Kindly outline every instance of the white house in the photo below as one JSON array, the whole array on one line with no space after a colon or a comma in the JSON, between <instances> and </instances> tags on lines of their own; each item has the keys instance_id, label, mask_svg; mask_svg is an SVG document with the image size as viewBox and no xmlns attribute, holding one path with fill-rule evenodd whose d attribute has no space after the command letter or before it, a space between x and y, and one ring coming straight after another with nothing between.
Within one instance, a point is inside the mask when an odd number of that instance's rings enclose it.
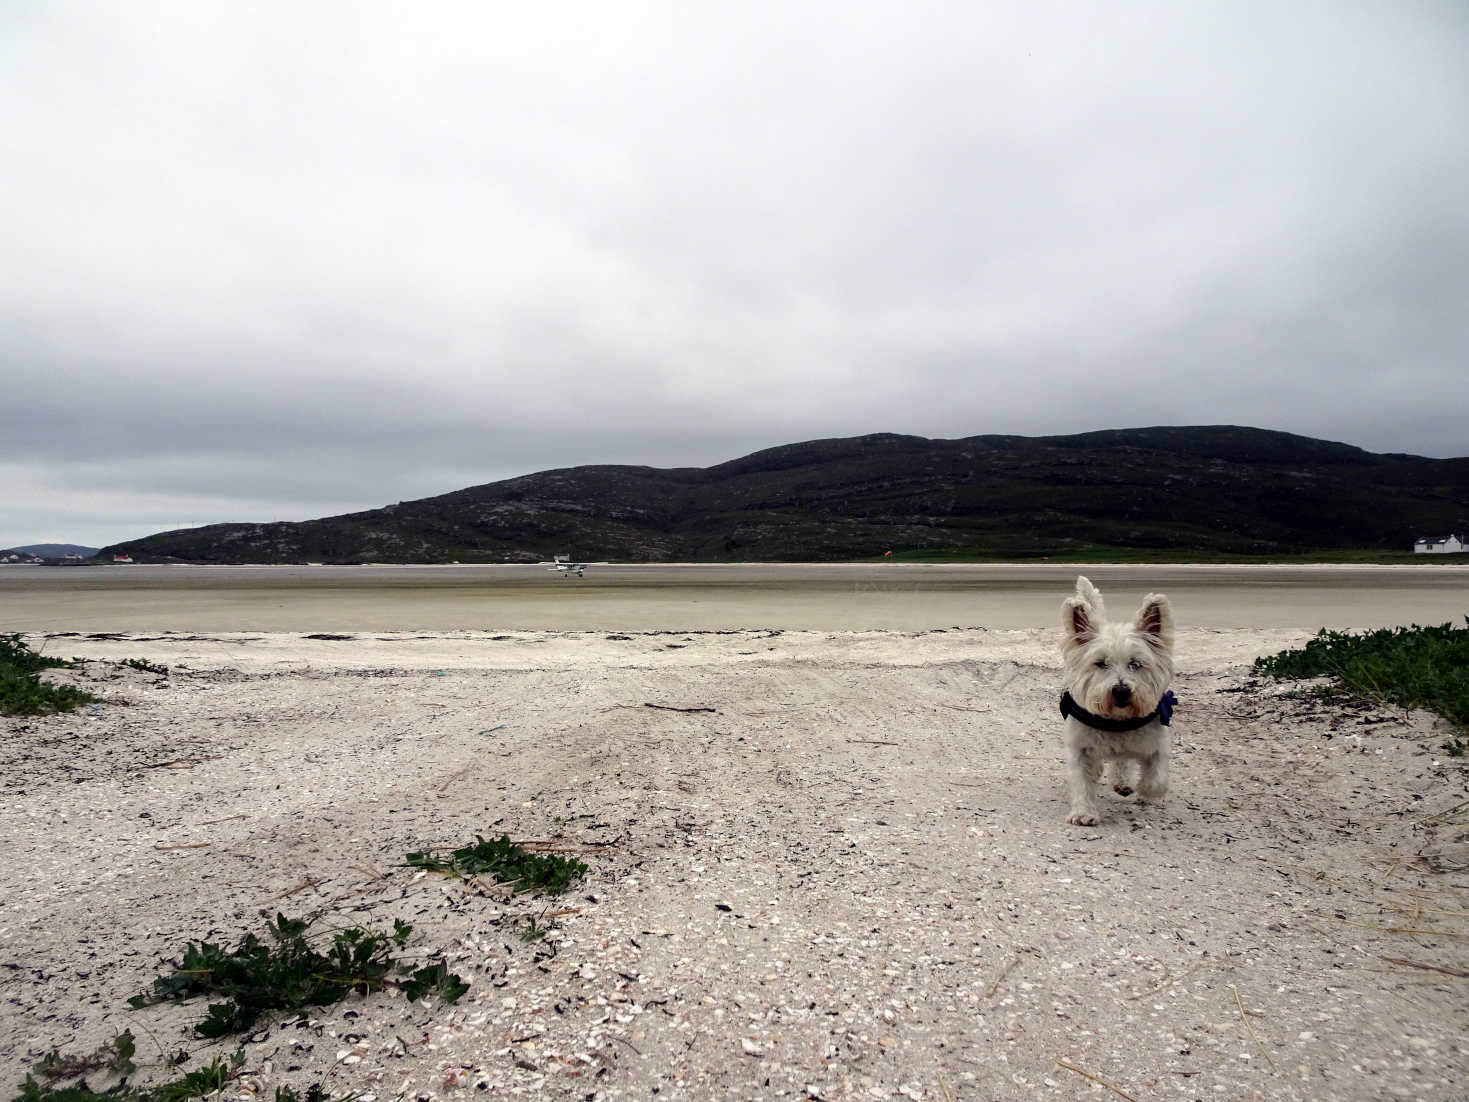
<instances>
[{"instance_id":1,"label":"white house","mask_svg":"<svg viewBox=\"0 0 1469 1102\"><path fill-rule=\"evenodd\" d=\"M1419 554L1439 554L1462 553L1469 550L1469 545L1463 535L1451 534L1445 538L1441 539L1421 538L1415 542L1414 551Z\"/></svg>"}]
</instances>

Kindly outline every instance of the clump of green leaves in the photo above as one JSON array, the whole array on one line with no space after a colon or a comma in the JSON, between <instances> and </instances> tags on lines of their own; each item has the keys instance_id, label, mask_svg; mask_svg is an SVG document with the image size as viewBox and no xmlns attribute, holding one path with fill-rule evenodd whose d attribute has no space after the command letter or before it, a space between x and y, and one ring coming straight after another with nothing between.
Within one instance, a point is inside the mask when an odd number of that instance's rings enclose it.
<instances>
[{"instance_id":1,"label":"clump of green leaves","mask_svg":"<svg viewBox=\"0 0 1469 1102\"><path fill-rule=\"evenodd\" d=\"M41 681L38 675L42 669L72 667L76 662L42 655L30 649L18 633L0 637L0 715L41 715L73 710L78 705L96 701L95 696L74 687L53 685Z\"/></svg>"},{"instance_id":2,"label":"clump of green leaves","mask_svg":"<svg viewBox=\"0 0 1469 1102\"><path fill-rule=\"evenodd\" d=\"M124 1076L121 1082L101 1092L89 1088L84 1082L67 1086L54 1086L42 1083L29 1074L13 1102L183 1102L217 1093L232 1079L244 1062L243 1050L227 1058L215 1057L209 1065L185 1074L178 1079L154 1086L130 1086L125 1079L135 1068L132 1062L132 1036L129 1030L113 1041L113 1056L121 1059L122 1063L104 1063L68 1071L61 1070L76 1060L87 1061L93 1057L71 1058L57 1057L57 1063L48 1064L44 1059L37 1070L47 1078L64 1078L105 1067ZM103 1054L106 1046L92 1057Z\"/></svg>"},{"instance_id":3,"label":"clump of green leaves","mask_svg":"<svg viewBox=\"0 0 1469 1102\"><path fill-rule=\"evenodd\" d=\"M429 995L438 995L445 1003L453 1003L468 989L468 985L456 974L449 972L444 961L440 960L413 971L410 978L401 982L402 991L411 1002Z\"/></svg>"},{"instance_id":4,"label":"clump of green leaves","mask_svg":"<svg viewBox=\"0 0 1469 1102\"><path fill-rule=\"evenodd\" d=\"M514 843L505 835L491 842L476 834L476 844L456 850L446 857L427 852L407 853L406 864L457 877L489 875L497 882L512 886L516 893L537 891L553 894L563 893L588 870L583 861L552 854L534 853Z\"/></svg>"},{"instance_id":5,"label":"clump of green leaves","mask_svg":"<svg viewBox=\"0 0 1469 1102\"><path fill-rule=\"evenodd\" d=\"M168 666L152 663L145 659L137 658L122 660L121 665L148 673L166 676L169 672Z\"/></svg>"},{"instance_id":6,"label":"clump of green leaves","mask_svg":"<svg viewBox=\"0 0 1469 1102\"><path fill-rule=\"evenodd\" d=\"M307 941L308 921L278 915L268 929L272 944L248 933L236 949L228 951L210 942L190 942L174 972L155 978L152 991L128 1000L135 1009L167 1000L184 1000L201 996L222 997L222 1001L209 1004L205 1019L194 1026L196 1034L213 1039L250 1030L263 1012L274 1010L296 1010L335 1003L354 991L364 995L393 983L401 985L411 1000L433 992L452 1003L469 988L440 961L414 971L393 959L392 951L403 946L413 927L397 919L391 936L358 926L336 932L326 952L320 952Z\"/></svg>"},{"instance_id":7,"label":"clump of green leaves","mask_svg":"<svg viewBox=\"0 0 1469 1102\"><path fill-rule=\"evenodd\" d=\"M1457 628L1447 623L1439 626L1396 627L1357 634L1322 630L1302 648L1256 659L1255 670L1280 678L1296 679L1330 676L1338 686L1359 696L1408 708L1420 708L1434 711L1462 731L1469 731L1469 627ZM1464 746L1456 738L1445 747Z\"/></svg>"}]
</instances>

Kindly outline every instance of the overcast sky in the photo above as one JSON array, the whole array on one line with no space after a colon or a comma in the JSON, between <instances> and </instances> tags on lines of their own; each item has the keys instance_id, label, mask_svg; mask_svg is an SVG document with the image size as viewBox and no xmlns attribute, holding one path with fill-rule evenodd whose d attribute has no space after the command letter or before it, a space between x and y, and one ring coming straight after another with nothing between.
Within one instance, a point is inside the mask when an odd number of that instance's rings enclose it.
<instances>
[{"instance_id":1,"label":"overcast sky","mask_svg":"<svg viewBox=\"0 0 1469 1102\"><path fill-rule=\"evenodd\" d=\"M317 518L550 468L593 462L704 466L779 443L883 430L947 438L997 432L1033 435L1159 424L1246 424L1428 456L1469 455L1469 8L1462 0L980 3L475 3L460 5L10 2L0 5L0 547L46 540L102 544L199 523Z\"/></svg>"}]
</instances>

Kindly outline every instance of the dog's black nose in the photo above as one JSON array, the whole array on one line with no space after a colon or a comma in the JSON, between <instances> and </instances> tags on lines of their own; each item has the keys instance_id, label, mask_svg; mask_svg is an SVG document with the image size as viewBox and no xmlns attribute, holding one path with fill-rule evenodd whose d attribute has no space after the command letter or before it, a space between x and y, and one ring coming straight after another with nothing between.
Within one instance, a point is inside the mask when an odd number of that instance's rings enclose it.
<instances>
[{"instance_id":1,"label":"dog's black nose","mask_svg":"<svg viewBox=\"0 0 1469 1102\"><path fill-rule=\"evenodd\" d=\"M1131 701L1132 691L1127 685L1116 685L1112 690L1112 697L1115 704L1121 706L1128 704Z\"/></svg>"}]
</instances>

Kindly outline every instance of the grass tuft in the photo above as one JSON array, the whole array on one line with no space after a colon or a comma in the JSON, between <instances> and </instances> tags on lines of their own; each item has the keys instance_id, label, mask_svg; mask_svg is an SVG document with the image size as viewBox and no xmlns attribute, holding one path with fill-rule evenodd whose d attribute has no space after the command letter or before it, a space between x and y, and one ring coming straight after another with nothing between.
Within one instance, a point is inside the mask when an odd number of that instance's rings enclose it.
<instances>
[{"instance_id":1,"label":"grass tuft","mask_svg":"<svg viewBox=\"0 0 1469 1102\"><path fill-rule=\"evenodd\" d=\"M1469 626L1458 629L1448 623L1438 626L1397 627L1356 634L1322 630L1302 648L1255 659L1256 671L1282 679L1332 678L1337 686L1356 695L1384 703L1436 712L1456 728L1459 733L1443 746L1451 754L1463 754L1467 746L1461 736L1469 732Z\"/></svg>"},{"instance_id":2,"label":"grass tuft","mask_svg":"<svg viewBox=\"0 0 1469 1102\"><path fill-rule=\"evenodd\" d=\"M0 637L0 715L43 715L73 710L77 706L95 701L96 696L74 687L53 685L40 680L39 671L49 668L71 668L76 662L40 655L25 644L18 633Z\"/></svg>"},{"instance_id":3,"label":"grass tuft","mask_svg":"<svg viewBox=\"0 0 1469 1102\"><path fill-rule=\"evenodd\" d=\"M405 864L456 877L490 875L498 882L510 885L516 893L535 891L556 894L564 892L588 870L586 864L580 860L549 854L533 853L514 843L505 835L491 842L476 834L476 844L456 850L445 858L429 852L408 853Z\"/></svg>"}]
</instances>

